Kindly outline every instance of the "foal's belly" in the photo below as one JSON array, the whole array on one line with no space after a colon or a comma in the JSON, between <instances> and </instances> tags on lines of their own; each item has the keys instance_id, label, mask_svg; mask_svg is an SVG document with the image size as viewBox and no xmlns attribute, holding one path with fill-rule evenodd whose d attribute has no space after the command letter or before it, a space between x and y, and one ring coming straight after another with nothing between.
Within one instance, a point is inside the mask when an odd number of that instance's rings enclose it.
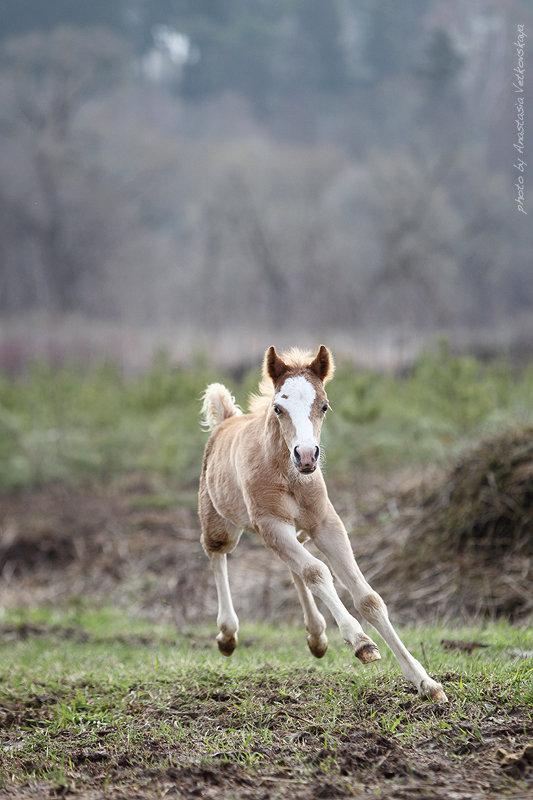
<instances>
[{"instance_id":1,"label":"foal's belly","mask_svg":"<svg viewBox=\"0 0 533 800\"><path fill-rule=\"evenodd\" d=\"M233 475L229 471L223 472L208 469L206 476L207 487L212 502L218 514L237 528L244 530L252 530L252 525L242 493Z\"/></svg>"}]
</instances>

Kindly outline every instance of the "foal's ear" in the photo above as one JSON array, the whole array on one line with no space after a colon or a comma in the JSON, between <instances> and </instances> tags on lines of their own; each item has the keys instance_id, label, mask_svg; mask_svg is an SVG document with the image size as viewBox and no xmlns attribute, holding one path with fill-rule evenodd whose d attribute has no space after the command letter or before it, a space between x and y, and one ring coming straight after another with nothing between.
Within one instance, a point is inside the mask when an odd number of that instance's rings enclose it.
<instances>
[{"instance_id":1,"label":"foal's ear","mask_svg":"<svg viewBox=\"0 0 533 800\"><path fill-rule=\"evenodd\" d=\"M275 385L280 377L288 370L288 366L279 356L274 346L272 346L266 351L265 358L265 372L272 380Z\"/></svg>"},{"instance_id":2,"label":"foal's ear","mask_svg":"<svg viewBox=\"0 0 533 800\"><path fill-rule=\"evenodd\" d=\"M333 377L335 367L333 358L328 348L323 345L321 345L313 361L310 363L309 368L321 381L325 383Z\"/></svg>"}]
</instances>

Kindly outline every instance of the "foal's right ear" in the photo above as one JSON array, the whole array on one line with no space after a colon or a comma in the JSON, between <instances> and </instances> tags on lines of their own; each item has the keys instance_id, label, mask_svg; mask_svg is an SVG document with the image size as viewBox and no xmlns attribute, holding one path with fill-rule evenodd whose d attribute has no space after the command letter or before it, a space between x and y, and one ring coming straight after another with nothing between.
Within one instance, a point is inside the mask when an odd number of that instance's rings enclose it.
<instances>
[{"instance_id":1,"label":"foal's right ear","mask_svg":"<svg viewBox=\"0 0 533 800\"><path fill-rule=\"evenodd\" d=\"M274 346L272 346L266 351L265 358L265 372L272 380L275 385L280 377L288 370L288 366L279 356Z\"/></svg>"}]
</instances>

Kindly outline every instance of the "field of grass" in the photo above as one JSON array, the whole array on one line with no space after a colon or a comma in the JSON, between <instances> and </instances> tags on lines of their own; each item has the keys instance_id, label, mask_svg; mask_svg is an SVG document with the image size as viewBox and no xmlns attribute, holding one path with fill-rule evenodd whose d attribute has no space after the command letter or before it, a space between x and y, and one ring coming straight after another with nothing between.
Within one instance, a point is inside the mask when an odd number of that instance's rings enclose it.
<instances>
[{"instance_id":1,"label":"field of grass","mask_svg":"<svg viewBox=\"0 0 533 800\"><path fill-rule=\"evenodd\" d=\"M0 626L4 646L0 657L2 740L0 770L1 789L25 792L21 796L52 796L54 792L83 794L91 788L109 797L194 797L193 786L205 788L209 797L354 796L363 786L370 797L407 797L421 783L436 796L477 797L480 791L499 790L517 798L527 785L527 764L522 752L533 731L533 637L530 629L498 624L474 630L423 628L404 632L407 644L445 686L451 703L441 707L422 700L410 690L384 645L380 664L362 668L335 633L325 658L317 662L306 650L303 630L243 625L241 644L230 661L217 654L212 629L197 628L180 632L124 617L109 609L94 612L75 609L5 613ZM473 642L485 647L444 649L440 641Z\"/></svg>"},{"instance_id":2,"label":"field of grass","mask_svg":"<svg viewBox=\"0 0 533 800\"><path fill-rule=\"evenodd\" d=\"M243 407L259 380L259 369L237 379L199 363L193 368L175 367L162 354L147 373L127 379L114 366L53 368L39 363L15 380L0 376L0 500L7 509L1 529L7 566L2 573L10 601L0 617L0 797L44 798L70 795L86 798L178 797L302 800L360 796L392 799L526 797L532 782L533 638L530 626L482 622L469 628L417 626L402 632L403 640L445 688L451 702L436 706L412 693L384 644L380 663L362 668L332 629L327 655L318 662L308 653L302 628L247 624L244 608L239 647L230 661L217 654L214 625L168 627L153 624L163 593L154 590L150 614L143 614L146 596L128 613L128 603L141 586L133 561L146 555L140 540L158 542L172 571L171 547L181 559L195 545L193 560L199 556L193 506L205 434L199 426L200 395L209 381L225 381ZM467 357L453 357L444 346L401 377L354 370L350 364L340 364L328 391L332 408L324 428L328 485L341 495L357 473L387 476L405 467L422 472L429 465L442 466L485 436L532 423L533 366L516 370L505 364L484 364ZM178 537L168 518L181 509L186 536ZM27 553L46 538L41 569ZM46 580L51 585L46 606L32 599ZM155 586L167 567L147 558ZM116 585L134 575L121 599ZM110 574L118 603L109 607ZM62 497L69 510L52 514Z\"/></svg>"},{"instance_id":3,"label":"field of grass","mask_svg":"<svg viewBox=\"0 0 533 800\"><path fill-rule=\"evenodd\" d=\"M195 487L205 436L199 425L200 397L207 383L218 379L226 383L244 408L250 391L256 390L260 374L259 368L237 380L200 363L193 368L173 367L163 353L154 362L151 369L134 379L126 379L110 364L85 369L73 367L55 368L38 363L17 381L0 376L0 490L61 480L70 482L89 477L106 480L125 471L143 471L167 476L181 489ZM533 366L514 371L508 364L483 364L470 357L453 357L444 345L438 353L422 358L408 375L401 378L367 371L356 371L350 363L339 363L336 376L327 389L332 409L323 432L329 481L343 480L356 468L383 471L405 463L420 465L440 463L464 449L469 442L512 426L525 424L532 420Z\"/></svg>"}]
</instances>

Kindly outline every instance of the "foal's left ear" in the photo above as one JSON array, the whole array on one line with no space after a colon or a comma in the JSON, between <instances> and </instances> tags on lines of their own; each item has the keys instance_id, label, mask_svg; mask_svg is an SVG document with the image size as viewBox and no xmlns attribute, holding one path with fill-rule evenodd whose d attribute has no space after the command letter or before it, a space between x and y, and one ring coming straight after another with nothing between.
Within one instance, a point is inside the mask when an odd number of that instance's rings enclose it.
<instances>
[{"instance_id":1,"label":"foal's left ear","mask_svg":"<svg viewBox=\"0 0 533 800\"><path fill-rule=\"evenodd\" d=\"M333 377L335 367L333 358L328 348L323 345L321 345L313 361L310 363L309 368L321 381L325 383Z\"/></svg>"}]
</instances>

